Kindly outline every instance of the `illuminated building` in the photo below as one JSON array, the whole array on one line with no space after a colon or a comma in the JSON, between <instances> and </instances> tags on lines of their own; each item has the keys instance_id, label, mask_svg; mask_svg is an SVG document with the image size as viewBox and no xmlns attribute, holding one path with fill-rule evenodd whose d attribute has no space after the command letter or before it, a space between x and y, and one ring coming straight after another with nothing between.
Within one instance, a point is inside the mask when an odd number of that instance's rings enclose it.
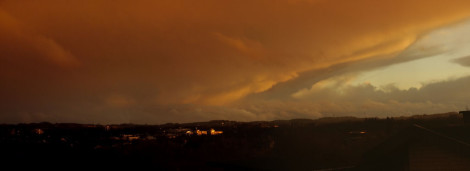
<instances>
[{"instance_id":1,"label":"illuminated building","mask_svg":"<svg viewBox=\"0 0 470 171\"><path fill-rule=\"evenodd\" d=\"M169 133L170 134L166 134L167 138L173 139L177 137L177 134Z\"/></svg>"},{"instance_id":2,"label":"illuminated building","mask_svg":"<svg viewBox=\"0 0 470 171\"><path fill-rule=\"evenodd\" d=\"M217 131L213 129L210 130L211 135L216 135L223 134L223 131Z\"/></svg>"},{"instance_id":3,"label":"illuminated building","mask_svg":"<svg viewBox=\"0 0 470 171\"><path fill-rule=\"evenodd\" d=\"M39 135L45 134L44 133L44 131L43 130L38 128L37 130L36 128L34 132Z\"/></svg>"},{"instance_id":4,"label":"illuminated building","mask_svg":"<svg viewBox=\"0 0 470 171\"><path fill-rule=\"evenodd\" d=\"M186 135L193 135L194 134L193 131L188 130L187 132L186 130Z\"/></svg>"},{"instance_id":5,"label":"illuminated building","mask_svg":"<svg viewBox=\"0 0 470 171\"><path fill-rule=\"evenodd\" d=\"M144 139L147 140L156 140L156 137L154 136L149 135Z\"/></svg>"},{"instance_id":6,"label":"illuminated building","mask_svg":"<svg viewBox=\"0 0 470 171\"><path fill-rule=\"evenodd\" d=\"M111 127L108 125L105 126L105 131L110 131Z\"/></svg>"},{"instance_id":7,"label":"illuminated building","mask_svg":"<svg viewBox=\"0 0 470 171\"><path fill-rule=\"evenodd\" d=\"M140 137L136 135L130 134L124 134L123 136L122 134L122 139L125 140L131 141L140 139Z\"/></svg>"},{"instance_id":8,"label":"illuminated building","mask_svg":"<svg viewBox=\"0 0 470 171\"><path fill-rule=\"evenodd\" d=\"M207 135L208 134L207 131L196 130L196 134L199 136L203 135Z\"/></svg>"},{"instance_id":9,"label":"illuminated building","mask_svg":"<svg viewBox=\"0 0 470 171\"><path fill-rule=\"evenodd\" d=\"M128 137L129 141L137 140L140 138L137 136L132 136Z\"/></svg>"},{"instance_id":10,"label":"illuminated building","mask_svg":"<svg viewBox=\"0 0 470 171\"><path fill-rule=\"evenodd\" d=\"M368 132L364 131L352 131L348 132L349 134L354 135L358 135L365 134Z\"/></svg>"}]
</instances>

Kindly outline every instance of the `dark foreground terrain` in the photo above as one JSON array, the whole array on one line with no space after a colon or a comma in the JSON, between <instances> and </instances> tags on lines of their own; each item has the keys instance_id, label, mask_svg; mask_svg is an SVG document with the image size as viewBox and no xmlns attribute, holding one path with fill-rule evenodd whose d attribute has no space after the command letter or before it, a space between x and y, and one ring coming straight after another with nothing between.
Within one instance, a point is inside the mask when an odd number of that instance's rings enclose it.
<instances>
[{"instance_id":1,"label":"dark foreground terrain","mask_svg":"<svg viewBox=\"0 0 470 171\"><path fill-rule=\"evenodd\" d=\"M407 168L420 167L423 162L432 162L415 155L425 153L417 147L427 147L422 142L443 142L437 145L431 144L427 146L439 149L445 148L438 156L431 159L441 161L440 157L450 158L446 154L455 157L450 159L466 162L465 142L470 140L467 127L465 127L461 115L456 113L394 118L356 118L352 117L324 118L316 120L303 119L261 122L214 121L197 123L154 125L96 125L36 123L32 124L0 125L0 160L3 166L20 169L34 168L57 169L121 169L186 170L373 170L383 168L379 170L400 170ZM447 146L454 146L460 153L454 155L453 151L446 149ZM453 144L460 142L463 147Z\"/></svg>"}]
</instances>

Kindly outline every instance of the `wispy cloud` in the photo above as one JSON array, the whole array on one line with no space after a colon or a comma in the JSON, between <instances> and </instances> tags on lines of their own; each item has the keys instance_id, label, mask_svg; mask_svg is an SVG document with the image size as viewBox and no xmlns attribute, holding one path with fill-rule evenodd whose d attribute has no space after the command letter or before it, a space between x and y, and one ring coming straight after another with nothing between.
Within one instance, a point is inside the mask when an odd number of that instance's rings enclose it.
<instances>
[{"instance_id":1,"label":"wispy cloud","mask_svg":"<svg viewBox=\"0 0 470 171\"><path fill-rule=\"evenodd\" d=\"M368 0L349 1L327 0L262 0L248 1L230 0L226 1L210 0L197 1L183 0L179 1L169 0L154 1L138 0L132 1L80 0L64 1L54 0L32 1L6 1L0 1L0 37L1 65L0 81L6 83L0 85L2 115L7 123L22 119L11 119L20 112L29 115L53 113L53 118L76 118L81 121L109 118L118 113L112 122L125 121L134 118L147 118L156 122L189 118L195 120L199 118L266 119L281 117L320 116L322 110L301 110L293 109L286 113L273 111L267 112L235 107L241 103L269 101L284 98L291 100L290 106L297 106L292 94L334 76L368 70L409 60L402 55L427 32L459 21L470 16L468 8L470 1L462 0L441 1L437 0L386 0L382 1ZM202 106L207 115L189 111L194 109L177 110L185 106ZM153 106L169 106L176 105L174 115L164 107L154 110ZM422 51L434 53L434 48ZM279 105L289 109L289 105Z\"/></svg>"}]
</instances>

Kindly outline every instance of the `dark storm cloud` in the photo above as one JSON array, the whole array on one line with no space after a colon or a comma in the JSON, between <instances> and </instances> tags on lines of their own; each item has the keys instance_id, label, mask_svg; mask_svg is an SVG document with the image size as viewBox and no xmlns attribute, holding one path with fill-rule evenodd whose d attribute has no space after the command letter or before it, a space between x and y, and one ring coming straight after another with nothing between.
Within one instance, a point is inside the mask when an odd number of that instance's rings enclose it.
<instances>
[{"instance_id":1,"label":"dark storm cloud","mask_svg":"<svg viewBox=\"0 0 470 171\"><path fill-rule=\"evenodd\" d=\"M328 78L330 73L344 72L341 66L369 60L390 64L384 58L390 58L390 63L400 59L392 59L405 50L418 39L420 35L432 29L456 22L469 16L469 1L463 0L440 1L436 0L388 0L384 1L366 0L351 1L329 0L286 0L225 1L207 0L199 1L177 0L145 1L99 0L62 1L58 0L28 1L0 0L0 70L1 116L3 122L39 121L46 120L61 122L162 122L182 120L196 120L204 118L225 118L237 120L268 119L275 117L230 106L234 102L248 95L262 92L307 73L318 78ZM295 117L303 112L291 110L295 114L277 113L286 117ZM293 84L293 89L305 86ZM173 113L166 109L174 109Z\"/></svg>"}]
</instances>

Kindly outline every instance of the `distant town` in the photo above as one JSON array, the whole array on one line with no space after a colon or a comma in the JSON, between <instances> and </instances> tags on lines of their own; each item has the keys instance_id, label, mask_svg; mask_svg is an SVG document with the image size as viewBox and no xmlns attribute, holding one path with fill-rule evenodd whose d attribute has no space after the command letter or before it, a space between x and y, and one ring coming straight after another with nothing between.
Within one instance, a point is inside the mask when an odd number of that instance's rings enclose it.
<instances>
[{"instance_id":1,"label":"distant town","mask_svg":"<svg viewBox=\"0 0 470 171\"><path fill-rule=\"evenodd\" d=\"M435 142L441 142L434 139L444 139L453 146L462 145L457 156L466 156L465 143L470 141L464 121L462 113L447 113L431 115L417 115L409 117L369 118L343 117L322 118L314 120L308 119L244 122L221 120L183 124L171 123L159 125L140 125L128 124L108 125L61 123L0 124L0 135L1 161L19 168L57 167L64 165L85 169L91 166L106 169L120 169L151 168L161 170L306 170L373 170L389 165L400 167L416 167L420 165L410 165L410 161L397 161L386 158L388 154L381 154L385 150L410 149L415 145L402 142L422 142L411 138L429 134L425 139L431 139ZM391 154L398 160L403 153ZM469 158L463 157L458 160L465 161ZM466 168L468 165L462 164L460 168Z\"/></svg>"}]
</instances>

